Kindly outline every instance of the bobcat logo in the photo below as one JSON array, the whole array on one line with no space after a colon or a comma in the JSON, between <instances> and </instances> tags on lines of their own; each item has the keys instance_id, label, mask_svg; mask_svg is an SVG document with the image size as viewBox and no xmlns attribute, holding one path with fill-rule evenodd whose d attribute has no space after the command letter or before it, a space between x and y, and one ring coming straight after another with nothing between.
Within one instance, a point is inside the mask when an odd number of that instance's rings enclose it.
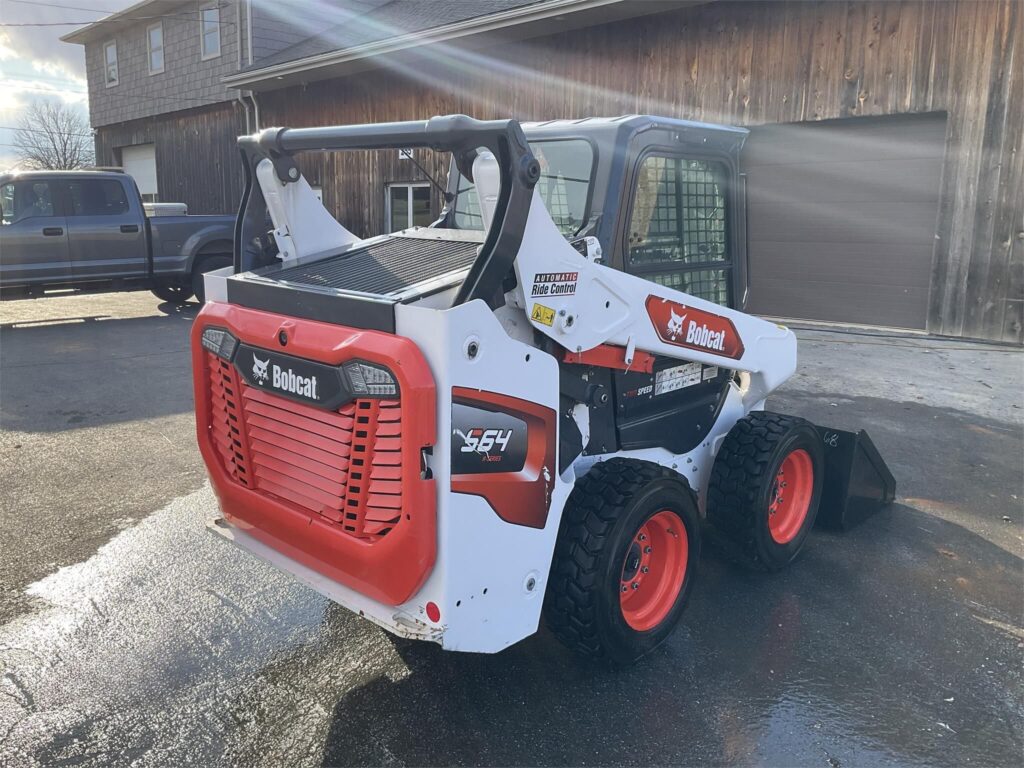
<instances>
[{"instance_id":1,"label":"bobcat logo","mask_svg":"<svg viewBox=\"0 0 1024 768\"><path fill-rule=\"evenodd\" d=\"M268 371L269 359L261 361L253 354L253 375L259 384L265 384L269 377Z\"/></svg>"},{"instance_id":2,"label":"bobcat logo","mask_svg":"<svg viewBox=\"0 0 1024 768\"><path fill-rule=\"evenodd\" d=\"M683 323L687 314L679 315L672 309L670 309L670 318L667 324L667 331L670 338L674 341L678 336L682 335Z\"/></svg>"}]
</instances>

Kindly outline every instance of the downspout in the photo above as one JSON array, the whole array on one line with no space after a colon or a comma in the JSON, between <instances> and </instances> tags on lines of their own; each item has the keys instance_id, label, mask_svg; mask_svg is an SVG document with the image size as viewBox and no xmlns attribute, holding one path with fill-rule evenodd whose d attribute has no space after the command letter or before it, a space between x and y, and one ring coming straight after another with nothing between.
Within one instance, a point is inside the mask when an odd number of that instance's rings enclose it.
<instances>
[{"instance_id":1,"label":"downspout","mask_svg":"<svg viewBox=\"0 0 1024 768\"><path fill-rule=\"evenodd\" d=\"M247 41L248 63L250 67L253 63L253 19L252 21L253 5L252 0L248 0L247 5Z\"/></svg>"},{"instance_id":2,"label":"downspout","mask_svg":"<svg viewBox=\"0 0 1024 768\"><path fill-rule=\"evenodd\" d=\"M257 101L255 92L250 90L248 94L252 102L254 108L255 124L255 131L257 132L261 130L261 124L259 110L259 106Z\"/></svg>"},{"instance_id":3,"label":"downspout","mask_svg":"<svg viewBox=\"0 0 1024 768\"><path fill-rule=\"evenodd\" d=\"M236 69L240 71L243 65L242 44L242 27L241 22L242 4L241 0L236 1L236 19L235 26L237 38L236 42L237 52L237 65ZM236 96L236 101L242 106L245 116L245 131L247 135L252 133L249 108L244 98L244 92L239 89Z\"/></svg>"},{"instance_id":4,"label":"downspout","mask_svg":"<svg viewBox=\"0 0 1024 768\"><path fill-rule=\"evenodd\" d=\"M245 100L243 92L239 91L236 100L242 107L245 115L245 130L247 135L253 134L250 121L250 112L248 104Z\"/></svg>"}]
</instances>

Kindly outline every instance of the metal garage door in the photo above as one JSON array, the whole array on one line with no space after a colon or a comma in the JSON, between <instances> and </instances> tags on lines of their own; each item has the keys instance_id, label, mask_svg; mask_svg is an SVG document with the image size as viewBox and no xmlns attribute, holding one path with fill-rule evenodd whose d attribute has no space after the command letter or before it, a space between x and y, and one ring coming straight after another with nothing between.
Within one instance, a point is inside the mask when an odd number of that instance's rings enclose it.
<instances>
[{"instance_id":1,"label":"metal garage door","mask_svg":"<svg viewBox=\"0 0 1024 768\"><path fill-rule=\"evenodd\" d=\"M912 328L925 327L932 256L934 247L945 130L945 115L929 115L847 119L821 122L765 126L753 129L741 162L748 175L750 289L748 311L774 316Z\"/></svg>"},{"instance_id":2,"label":"metal garage door","mask_svg":"<svg viewBox=\"0 0 1024 768\"><path fill-rule=\"evenodd\" d=\"M128 146L121 148L122 166L125 172L133 176L144 200L148 202L156 202L158 193L157 172L155 154L155 145L151 144Z\"/></svg>"}]
</instances>

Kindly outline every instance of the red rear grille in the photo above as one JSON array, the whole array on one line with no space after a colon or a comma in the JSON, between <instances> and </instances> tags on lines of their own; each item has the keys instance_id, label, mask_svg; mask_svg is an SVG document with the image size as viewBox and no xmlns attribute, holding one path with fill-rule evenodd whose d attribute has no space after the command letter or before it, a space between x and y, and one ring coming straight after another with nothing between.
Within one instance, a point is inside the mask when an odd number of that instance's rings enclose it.
<instances>
[{"instance_id":1,"label":"red rear grille","mask_svg":"<svg viewBox=\"0 0 1024 768\"><path fill-rule=\"evenodd\" d=\"M232 365L209 353L213 442L228 473L239 484L273 496L297 508L320 515L356 538L374 540L386 535L400 522L402 513L401 406L398 400L358 399L335 412L310 407L247 385Z\"/></svg>"}]
</instances>

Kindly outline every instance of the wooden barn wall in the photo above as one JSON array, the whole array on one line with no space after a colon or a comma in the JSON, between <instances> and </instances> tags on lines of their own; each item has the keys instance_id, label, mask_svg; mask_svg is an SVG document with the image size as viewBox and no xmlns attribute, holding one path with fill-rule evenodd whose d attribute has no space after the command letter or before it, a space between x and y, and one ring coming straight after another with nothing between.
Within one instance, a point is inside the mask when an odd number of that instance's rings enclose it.
<instances>
[{"instance_id":1,"label":"wooden barn wall","mask_svg":"<svg viewBox=\"0 0 1024 768\"><path fill-rule=\"evenodd\" d=\"M161 201L186 203L190 214L218 214L236 212L244 181L235 139L246 132L244 113L236 101L212 106L177 112L98 128L96 135L96 150L97 164L103 166L120 165L120 147L154 143L158 176L158 193Z\"/></svg>"},{"instance_id":2,"label":"wooden barn wall","mask_svg":"<svg viewBox=\"0 0 1024 768\"><path fill-rule=\"evenodd\" d=\"M260 95L266 125L313 125L425 118L438 113L463 112L482 118L508 116L526 119L645 113L745 125L908 113L947 111L947 144L928 322L929 331L950 335L1024 343L1024 154L1021 150L1024 108L1023 4L1013 0L935 2L928 0L850 2L722 2L566 33L483 53L427 48L384 69ZM380 232L384 221L384 184L420 175L391 153L378 160L341 154L318 158L304 168L323 189L326 204L360 233ZM446 164L437 159L431 167L442 178Z\"/></svg>"}]
</instances>

